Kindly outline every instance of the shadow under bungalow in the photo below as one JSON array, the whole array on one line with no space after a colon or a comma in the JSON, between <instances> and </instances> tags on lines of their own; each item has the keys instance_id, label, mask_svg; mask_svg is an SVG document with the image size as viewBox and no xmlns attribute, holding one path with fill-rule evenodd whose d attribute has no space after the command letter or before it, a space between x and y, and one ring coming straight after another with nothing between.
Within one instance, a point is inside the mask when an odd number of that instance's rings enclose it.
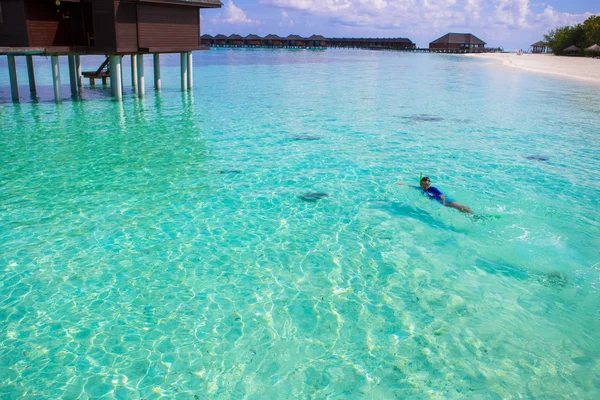
<instances>
[{"instance_id":1,"label":"shadow under bungalow","mask_svg":"<svg viewBox=\"0 0 600 400\"><path fill-rule=\"evenodd\" d=\"M88 77L92 85L96 78L104 80L110 76L112 93L117 99L122 99L122 57L128 55L132 56L132 82L139 96L144 96L144 72L143 55L154 54L155 88L160 91L160 53L180 53L182 90L189 90L192 86L192 51L209 49L200 43L200 10L210 8L220 8L223 4L217 0L0 0L0 55L7 55L13 101L19 101L15 56L26 56L31 95L36 93L32 56L51 56L55 102L61 102L59 65L58 57L68 56L72 96L77 96L82 86L82 76ZM108 58L97 71L81 72L80 55L104 55Z\"/></svg>"}]
</instances>

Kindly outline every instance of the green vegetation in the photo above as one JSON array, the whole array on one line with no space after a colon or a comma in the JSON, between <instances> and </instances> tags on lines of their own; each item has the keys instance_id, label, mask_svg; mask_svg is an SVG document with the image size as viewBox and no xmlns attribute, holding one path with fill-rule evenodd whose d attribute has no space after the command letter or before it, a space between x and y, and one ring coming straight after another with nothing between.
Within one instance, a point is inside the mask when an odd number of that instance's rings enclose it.
<instances>
[{"instance_id":1,"label":"green vegetation","mask_svg":"<svg viewBox=\"0 0 600 400\"><path fill-rule=\"evenodd\" d=\"M564 49L572 45L579 47L579 55L585 55L584 49L595 44L600 44L600 16L591 16L582 24L578 24L574 26L564 26L549 31L544 37L545 40L552 50L554 54L558 55L563 54Z\"/></svg>"}]
</instances>

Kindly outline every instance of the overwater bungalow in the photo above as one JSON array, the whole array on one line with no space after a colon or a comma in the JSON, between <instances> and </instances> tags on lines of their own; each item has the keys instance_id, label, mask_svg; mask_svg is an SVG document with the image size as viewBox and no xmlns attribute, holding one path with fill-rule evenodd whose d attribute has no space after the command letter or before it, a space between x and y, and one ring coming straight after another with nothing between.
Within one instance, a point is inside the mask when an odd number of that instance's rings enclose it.
<instances>
[{"instance_id":1,"label":"overwater bungalow","mask_svg":"<svg viewBox=\"0 0 600 400\"><path fill-rule=\"evenodd\" d=\"M411 49L416 47L414 43L410 39L406 38L392 38L388 39L379 39L375 44L394 49Z\"/></svg>"},{"instance_id":2,"label":"overwater bungalow","mask_svg":"<svg viewBox=\"0 0 600 400\"><path fill-rule=\"evenodd\" d=\"M214 37L214 45L219 46L227 45L228 37L222 34L219 34Z\"/></svg>"},{"instance_id":3,"label":"overwater bungalow","mask_svg":"<svg viewBox=\"0 0 600 400\"><path fill-rule=\"evenodd\" d=\"M284 40L286 46L295 47L306 47L306 38L300 37L302 36L290 34Z\"/></svg>"},{"instance_id":4,"label":"overwater bungalow","mask_svg":"<svg viewBox=\"0 0 600 400\"><path fill-rule=\"evenodd\" d=\"M531 52L534 53L547 53L551 52L551 48L545 43L541 41L538 41L530 46L531 48Z\"/></svg>"},{"instance_id":5,"label":"overwater bungalow","mask_svg":"<svg viewBox=\"0 0 600 400\"><path fill-rule=\"evenodd\" d=\"M200 9L209 8L218 8L222 6L220 0L139 0L135 1L117 0L112 1L100 0L61 0L51 1L29 0L0 0L0 46L13 47L31 47L44 48L47 53L59 53L78 52L87 54L190 51L200 49Z\"/></svg>"},{"instance_id":6,"label":"overwater bungalow","mask_svg":"<svg viewBox=\"0 0 600 400\"><path fill-rule=\"evenodd\" d=\"M277 35L272 34L268 34L264 39L264 41L265 45L270 46L279 47L283 46L284 40L284 39Z\"/></svg>"},{"instance_id":7,"label":"overwater bungalow","mask_svg":"<svg viewBox=\"0 0 600 400\"><path fill-rule=\"evenodd\" d=\"M314 34L308 38L307 41L307 46L312 47L325 47L327 46L327 42L326 38L321 35L316 35Z\"/></svg>"},{"instance_id":8,"label":"overwater bungalow","mask_svg":"<svg viewBox=\"0 0 600 400\"><path fill-rule=\"evenodd\" d=\"M244 39L244 44L247 46L255 47L260 46L263 44L263 39L257 35L253 34L248 34Z\"/></svg>"},{"instance_id":9,"label":"overwater bungalow","mask_svg":"<svg viewBox=\"0 0 600 400\"><path fill-rule=\"evenodd\" d=\"M415 44L410 39L406 38L327 38L327 47L352 47L356 48L387 49L401 49L399 50L415 49Z\"/></svg>"},{"instance_id":10,"label":"overwater bungalow","mask_svg":"<svg viewBox=\"0 0 600 400\"><path fill-rule=\"evenodd\" d=\"M203 35L203 43L214 46L244 46L255 47L259 46L272 47L317 47L321 48L330 47L360 48L390 50L424 50L422 49L417 49L415 44L408 38L327 38L321 35L313 35L307 38L292 34L284 38L274 34L270 34L263 38L253 34L248 35L243 38L239 35L234 34L228 37L220 34L214 37L207 35Z\"/></svg>"},{"instance_id":11,"label":"overwater bungalow","mask_svg":"<svg viewBox=\"0 0 600 400\"><path fill-rule=\"evenodd\" d=\"M155 70L159 71L159 53L181 53L182 74L191 77L184 68L191 66L191 51L209 49L202 46L200 39L200 9L219 8L223 5L219 0L57 0L53 1L29 0L0 0L0 55L7 54L13 100L18 101L18 91L15 56L27 56L31 92L35 93L35 80L31 55L51 56L56 102L60 101L60 77L58 57L68 55L72 94L76 96L81 85L81 75L79 59L80 55L106 55L107 59L98 70L89 72L90 84L97 78L105 79L110 76L113 93L119 100L122 96L121 79L121 58L125 55L132 55L132 63L139 82L144 83L143 54L155 54ZM191 78L182 79L182 88L188 89ZM143 87L139 88L138 95L143 96ZM160 88L160 76L155 83ZM114 76L116 69L119 76Z\"/></svg>"},{"instance_id":12,"label":"overwater bungalow","mask_svg":"<svg viewBox=\"0 0 600 400\"><path fill-rule=\"evenodd\" d=\"M485 47L485 42L470 33L449 33L435 40L429 44L429 49L446 50L461 50L471 52L477 52L483 50Z\"/></svg>"},{"instance_id":13,"label":"overwater bungalow","mask_svg":"<svg viewBox=\"0 0 600 400\"><path fill-rule=\"evenodd\" d=\"M242 46L244 43L244 39L243 37L237 34L231 34L227 39L226 44L230 46Z\"/></svg>"},{"instance_id":14,"label":"overwater bungalow","mask_svg":"<svg viewBox=\"0 0 600 400\"><path fill-rule=\"evenodd\" d=\"M329 38L327 39L328 43L328 47L355 47L358 45L358 41L362 40L363 42L365 39L343 38ZM366 41L365 44L366 46Z\"/></svg>"},{"instance_id":15,"label":"overwater bungalow","mask_svg":"<svg viewBox=\"0 0 600 400\"><path fill-rule=\"evenodd\" d=\"M214 37L211 35L207 34L203 34L201 37L201 45L206 46L210 46L214 44Z\"/></svg>"}]
</instances>

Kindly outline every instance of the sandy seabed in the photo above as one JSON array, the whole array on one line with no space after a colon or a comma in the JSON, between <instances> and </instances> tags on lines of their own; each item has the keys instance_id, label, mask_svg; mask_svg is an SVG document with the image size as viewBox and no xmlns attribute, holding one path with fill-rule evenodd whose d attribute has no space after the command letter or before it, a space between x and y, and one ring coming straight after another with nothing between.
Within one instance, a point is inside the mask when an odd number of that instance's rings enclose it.
<instances>
[{"instance_id":1,"label":"sandy seabed","mask_svg":"<svg viewBox=\"0 0 600 400\"><path fill-rule=\"evenodd\" d=\"M515 53L484 53L482 54L468 54L467 56L499 61L508 66L517 68L528 71L582 80L595 83L600 84L600 59L577 57L556 56L551 54L528 54L518 55Z\"/></svg>"}]
</instances>

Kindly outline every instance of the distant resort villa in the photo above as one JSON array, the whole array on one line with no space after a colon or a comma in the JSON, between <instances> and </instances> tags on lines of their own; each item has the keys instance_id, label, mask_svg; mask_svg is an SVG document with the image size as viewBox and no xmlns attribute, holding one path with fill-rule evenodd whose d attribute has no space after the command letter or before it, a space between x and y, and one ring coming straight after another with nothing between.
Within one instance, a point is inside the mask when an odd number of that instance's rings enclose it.
<instances>
[{"instance_id":1,"label":"distant resort villa","mask_svg":"<svg viewBox=\"0 0 600 400\"><path fill-rule=\"evenodd\" d=\"M486 43L472 34L468 33L449 33L435 40L429 44L429 49L436 50L463 50L473 52L477 52L485 49L485 45Z\"/></svg>"}]
</instances>

